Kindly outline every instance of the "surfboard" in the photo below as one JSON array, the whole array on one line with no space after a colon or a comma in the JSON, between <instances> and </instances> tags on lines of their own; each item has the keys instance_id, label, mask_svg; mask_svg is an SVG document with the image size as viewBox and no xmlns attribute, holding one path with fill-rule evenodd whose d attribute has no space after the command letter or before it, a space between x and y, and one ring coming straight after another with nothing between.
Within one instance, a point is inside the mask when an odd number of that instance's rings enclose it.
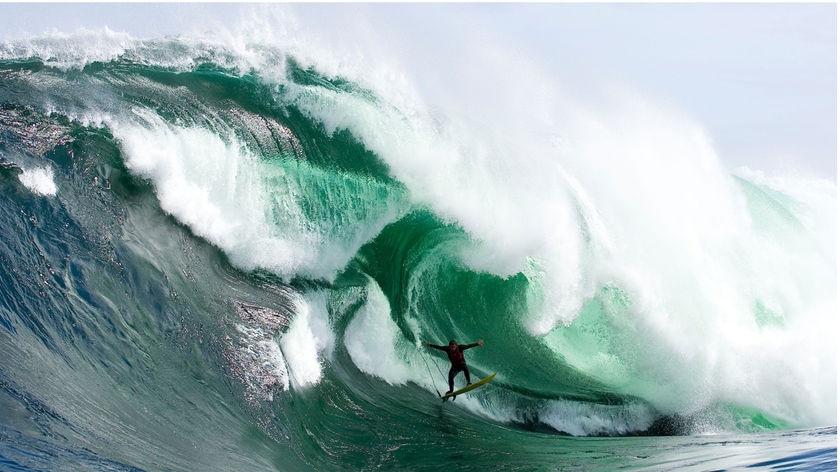
<instances>
[{"instance_id":1,"label":"surfboard","mask_svg":"<svg viewBox=\"0 0 840 472\"><path fill-rule=\"evenodd\" d=\"M455 391L451 393L446 394L440 397L444 402L450 398L453 398L453 402L455 396L465 393L482 386L491 381L495 377L496 373L493 374L485 378L463 388Z\"/></svg>"}]
</instances>

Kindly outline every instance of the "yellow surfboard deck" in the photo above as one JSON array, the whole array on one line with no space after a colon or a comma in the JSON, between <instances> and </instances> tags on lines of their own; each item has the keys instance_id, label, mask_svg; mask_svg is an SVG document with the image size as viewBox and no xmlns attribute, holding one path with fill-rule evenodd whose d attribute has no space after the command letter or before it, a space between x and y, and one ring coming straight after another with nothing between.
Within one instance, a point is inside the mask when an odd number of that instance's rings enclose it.
<instances>
[{"instance_id":1,"label":"yellow surfboard deck","mask_svg":"<svg viewBox=\"0 0 840 472\"><path fill-rule=\"evenodd\" d=\"M456 391L444 395L440 397L444 402L450 398L454 398L456 396L470 391L476 388L480 387L489 382L497 375L494 372L493 374L483 379Z\"/></svg>"}]
</instances>

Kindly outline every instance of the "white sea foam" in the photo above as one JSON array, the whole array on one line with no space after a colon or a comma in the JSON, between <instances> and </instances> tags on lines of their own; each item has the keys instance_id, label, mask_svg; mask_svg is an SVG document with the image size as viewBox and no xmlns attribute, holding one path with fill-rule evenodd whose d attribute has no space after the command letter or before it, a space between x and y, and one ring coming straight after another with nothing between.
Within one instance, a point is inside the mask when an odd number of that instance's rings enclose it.
<instances>
[{"instance_id":1,"label":"white sea foam","mask_svg":"<svg viewBox=\"0 0 840 472\"><path fill-rule=\"evenodd\" d=\"M378 285L372 283L368 285L366 303L358 311L346 330L344 342L353 361L359 369L368 374L381 378L391 384L402 384L412 379L410 367L405 363L405 352L407 348L414 350L414 346L409 346L391 317L390 304Z\"/></svg>"},{"instance_id":2,"label":"white sea foam","mask_svg":"<svg viewBox=\"0 0 840 472\"><path fill-rule=\"evenodd\" d=\"M43 168L38 167L31 169L24 169L19 176L20 182L27 188L38 195L51 196L56 195L58 189L54 181L54 177L53 170L49 167Z\"/></svg>"},{"instance_id":3,"label":"white sea foam","mask_svg":"<svg viewBox=\"0 0 840 472\"><path fill-rule=\"evenodd\" d=\"M280 346L288 364L291 378L295 388L304 388L317 384L321 380L323 373L323 362L331 356L334 345L334 335L329 322L324 294L314 293L299 301L295 317L288 330L280 340Z\"/></svg>"},{"instance_id":4,"label":"white sea foam","mask_svg":"<svg viewBox=\"0 0 840 472\"><path fill-rule=\"evenodd\" d=\"M290 214L290 226L279 227L266 215L272 213L271 194L262 178L272 173L232 134L224 137L204 128L187 128L170 125L148 110L138 110L139 123L112 120L110 125L121 142L129 169L153 181L162 208L190 227L194 232L227 252L234 263L246 269L263 268L289 278L297 274L329 278L338 268L322 266L323 262L316 257L321 242L318 235L309 231L302 217L294 218L300 211L293 201L283 202L283 210Z\"/></svg>"},{"instance_id":5,"label":"white sea foam","mask_svg":"<svg viewBox=\"0 0 840 472\"><path fill-rule=\"evenodd\" d=\"M626 434L644 430L650 427L656 417L655 413L647 406L642 404L618 405L603 405L560 400L548 402L539 413L540 420L558 431L577 436L583 436L605 434Z\"/></svg>"}]
</instances>

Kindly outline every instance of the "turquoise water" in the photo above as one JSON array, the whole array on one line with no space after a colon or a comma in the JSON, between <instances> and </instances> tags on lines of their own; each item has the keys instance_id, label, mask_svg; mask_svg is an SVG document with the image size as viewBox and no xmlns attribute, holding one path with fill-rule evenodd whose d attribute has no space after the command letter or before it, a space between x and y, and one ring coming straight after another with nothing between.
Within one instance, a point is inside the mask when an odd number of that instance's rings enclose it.
<instances>
[{"instance_id":1,"label":"turquoise water","mask_svg":"<svg viewBox=\"0 0 840 472\"><path fill-rule=\"evenodd\" d=\"M397 93L371 74L346 79L315 59L266 43L243 50L192 39L130 40L120 37L117 54L98 50L115 38L107 32L86 47L34 40L0 49L0 403L0 468L11 470L435 470L455 464L459 470L836 469L836 266L836 188L834 182L722 168L711 146L680 118L630 108L643 121L607 134L618 123L594 115L580 121L557 108L555 136L528 121L502 135L462 116L436 111L408 88ZM442 405L435 392L445 390L446 360L422 344L451 340L486 342L466 354L475 379L497 372L489 386Z\"/></svg>"}]
</instances>

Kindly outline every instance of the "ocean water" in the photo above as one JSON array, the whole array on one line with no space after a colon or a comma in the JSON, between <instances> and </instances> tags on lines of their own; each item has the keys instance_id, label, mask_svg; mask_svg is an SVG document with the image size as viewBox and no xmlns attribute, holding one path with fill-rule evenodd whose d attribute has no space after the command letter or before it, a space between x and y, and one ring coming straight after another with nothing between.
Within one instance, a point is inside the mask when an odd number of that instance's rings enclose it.
<instances>
[{"instance_id":1,"label":"ocean water","mask_svg":"<svg viewBox=\"0 0 840 472\"><path fill-rule=\"evenodd\" d=\"M800 175L770 175L758 169L726 169L701 125L626 93L614 96L617 109L607 112L543 91L518 95L534 115L510 117L505 106L476 116L427 103L408 77L354 65L293 41L192 37L140 39L107 30L53 35L0 45L0 470L25 470L510 470L836 470L836 183ZM423 345L450 340L486 343L466 353L474 379L498 373L489 385L443 405L436 395L446 389L447 360Z\"/></svg>"}]
</instances>

